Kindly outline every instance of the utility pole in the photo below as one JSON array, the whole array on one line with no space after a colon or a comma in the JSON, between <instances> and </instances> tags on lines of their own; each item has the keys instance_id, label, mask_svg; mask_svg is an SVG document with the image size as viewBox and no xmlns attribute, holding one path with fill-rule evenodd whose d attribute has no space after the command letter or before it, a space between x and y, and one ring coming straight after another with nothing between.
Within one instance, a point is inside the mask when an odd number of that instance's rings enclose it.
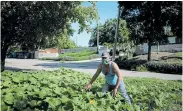
<instances>
[{"instance_id":1,"label":"utility pole","mask_svg":"<svg viewBox=\"0 0 183 111\"><path fill-rule=\"evenodd\" d=\"M97 21L97 54L99 54L99 25Z\"/></svg>"},{"instance_id":2,"label":"utility pole","mask_svg":"<svg viewBox=\"0 0 183 111\"><path fill-rule=\"evenodd\" d=\"M76 37L76 47L77 45L77 35Z\"/></svg>"},{"instance_id":3,"label":"utility pole","mask_svg":"<svg viewBox=\"0 0 183 111\"><path fill-rule=\"evenodd\" d=\"M112 58L113 62L115 60L116 48L117 40L119 28L119 24L120 12L120 6L118 6L118 17L116 25L116 28L115 37L114 44L115 42L114 46L113 50L114 48L113 53L113 60Z\"/></svg>"}]
</instances>

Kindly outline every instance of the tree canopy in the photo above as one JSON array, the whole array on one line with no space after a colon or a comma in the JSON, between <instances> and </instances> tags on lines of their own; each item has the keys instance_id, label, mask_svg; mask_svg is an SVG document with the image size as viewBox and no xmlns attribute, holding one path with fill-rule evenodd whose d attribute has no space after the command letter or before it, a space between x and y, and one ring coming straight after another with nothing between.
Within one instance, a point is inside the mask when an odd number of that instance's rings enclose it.
<instances>
[{"instance_id":1,"label":"tree canopy","mask_svg":"<svg viewBox=\"0 0 183 111\"><path fill-rule=\"evenodd\" d=\"M99 44L102 45L105 43L109 43L112 44L114 43L115 33L116 27L116 23L117 19L110 19L106 21L103 25L99 25ZM122 20L120 20L119 25L119 33L118 40L116 41L120 42L118 43L123 42L127 40L131 38L129 38L129 33L127 27L126 21ZM95 27L92 32L91 37L89 43L90 46L96 46L97 44L97 27Z\"/></svg>"},{"instance_id":2,"label":"tree canopy","mask_svg":"<svg viewBox=\"0 0 183 111\"><path fill-rule=\"evenodd\" d=\"M181 32L182 26L182 21L181 23L182 17L182 2L172 1L132 1L122 1L118 2L121 8L122 6L123 8L123 12L120 17L126 20L128 25L127 25L130 31L131 36L136 42L136 44L147 42L148 42L148 60L149 60L152 58L150 57L151 53L151 45L153 42L162 41L166 39L166 35L164 32L164 27L167 26L171 26L173 32L176 36L180 37L181 34L182 36L182 30Z\"/></svg>"},{"instance_id":3,"label":"tree canopy","mask_svg":"<svg viewBox=\"0 0 183 111\"><path fill-rule=\"evenodd\" d=\"M57 37L59 33L60 34L66 29L69 31L67 28L69 26L74 22L78 22L80 27L79 32L81 32L87 29L91 23L92 21L96 19L98 15L95 2L90 2L91 4L92 5L87 7L82 5L82 2L76 1L78 2L72 1L2 1L1 4L1 59L1 66L4 66L4 62L6 55L7 49L12 45L18 44L28 48L31 49L37 49L41 44L43 45L47 43L47 41L53 39L53 37Z\"/></svg>"},{"instance_id":4,"label":"tree canopy","mask_svg":"<svg viewBox=\"0 0 183 111\"><path fill-rule=\"evenodd\" d=\"M114 42L116 30L116 27L117 19L110 19L106 21L103 25L99 25L99 45L109 46L107 47L112 48L114 46ZM134 52L134 44L130 37L130 35L129 31L127 27L127 24L125 20L120 19L119 22L119 34L117 38L117 43L118 49L128 54ZM92 32L91 37L89 41L89 45L92 46L96 46L97 44L97 27L95 27Z\"/></svg>"}]
</instances>

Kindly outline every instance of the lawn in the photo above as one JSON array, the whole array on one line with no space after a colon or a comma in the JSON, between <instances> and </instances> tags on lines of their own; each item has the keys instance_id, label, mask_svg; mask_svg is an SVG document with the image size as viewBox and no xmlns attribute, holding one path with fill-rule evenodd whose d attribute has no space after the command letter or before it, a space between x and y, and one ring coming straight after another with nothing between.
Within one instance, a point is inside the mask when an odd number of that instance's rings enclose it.
<instances>
[{"instance_id":1,"label":"lawn","mask_svg":"<svg viewBox=\"0 0 183 111\"><path fill-rule=\"evenodd\" d=\"M182 52L179 52L175 53L175 56L178 57L182 57Z\"/></svg>"},{"instance_id":2,"label":"lawn","mask_svg":"<svg viewBox=\"0 0 183 111\"><path fill-rule=\"evenodd\" d=\"M60 59L66 61L77 61L84 60L88 60L92 59L97 58L99 57L97 53L96 55L96 51L95 51L83 50L85 51L78 52L68 53L60 54Z\"/></svg>"},{"instance_id":3,"label":"lawn","mask_svg":"<svg viewBox=\"0 0 183 111\"><path fill-rule=\"evenodd\" d=\"M46 57L39 59L42 60L48 60L63 61L75 61L88 60L92 59L99 58L98 53L97 55L95 51L83 50L85 51L77 52L67 52L63 54L60 54L59 57L55 58L54 56L54 58L48 57L44 58Z\"/></svg>"},{"instance_id":4,"label":"lawn","mask_svg":"<svg viewBox=\"0 0 183 111\"><path fill-rule=\"evenodd\" d=\"M53 111L66 111L64 110L77 111L120 111L128 108L124 101L124 98L119 95L119 92L116 98L112 98L108 92L107 98L102 96L101 89L105 81L101 75L95 82L91 90L87 92L83 89L84 85L90 81L91 76L83 73L61 68L60 70L54 71L26 71L18 72L6 71L2 72L1 77L2 84L1 85L1 110L4 111L10 110L19 111L38 111L42 110ZM123 78L129 95L132 99L132 103L136 111L145 111L149 110L160 111L182 111L182 87L180 81L171 81L155 79L139 78Z\"/></svg>"}]
</instances>

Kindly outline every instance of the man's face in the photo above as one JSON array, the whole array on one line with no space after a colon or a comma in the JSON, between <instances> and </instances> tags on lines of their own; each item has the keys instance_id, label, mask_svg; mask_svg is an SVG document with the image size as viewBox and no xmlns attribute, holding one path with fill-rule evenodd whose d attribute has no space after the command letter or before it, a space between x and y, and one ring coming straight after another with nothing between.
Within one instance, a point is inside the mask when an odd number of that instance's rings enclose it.
<instances>
[{"instance_id":1,"label":"man's face","mask_svg":"<svg viewBox=\"0 0 183 111\"><path fill-rule=\"evenodd\" d=\"M108 58L106 57L102 57L102 64L107 65L109 64Z\"/></svg>"}]
</instances>

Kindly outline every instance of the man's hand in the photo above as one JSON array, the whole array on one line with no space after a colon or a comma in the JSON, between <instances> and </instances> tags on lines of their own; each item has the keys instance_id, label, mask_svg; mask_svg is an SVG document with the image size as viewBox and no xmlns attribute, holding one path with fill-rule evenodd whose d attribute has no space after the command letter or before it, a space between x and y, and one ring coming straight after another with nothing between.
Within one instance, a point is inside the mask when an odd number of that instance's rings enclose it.
<instances>
[{"instance_id":1,"label":"man's hand","mask_svg":"<svg viewBox=\"0 0 183 111\"><path fill-rule=\"evenodd\" d=\"M116 87L113 91L113 96L115 97L117 93L117 89Z\"/></svg>"},{"instance_id":2,"label":"man's hand","mask_svg":"<svg viewBox=\"0 0 183 111\"><path fill-rule=\"evenodd\" d=\"M90 83L86 85L85 88L86 90L91 89L91 85L92 86Z\"/></svg>"}]
</instances>

